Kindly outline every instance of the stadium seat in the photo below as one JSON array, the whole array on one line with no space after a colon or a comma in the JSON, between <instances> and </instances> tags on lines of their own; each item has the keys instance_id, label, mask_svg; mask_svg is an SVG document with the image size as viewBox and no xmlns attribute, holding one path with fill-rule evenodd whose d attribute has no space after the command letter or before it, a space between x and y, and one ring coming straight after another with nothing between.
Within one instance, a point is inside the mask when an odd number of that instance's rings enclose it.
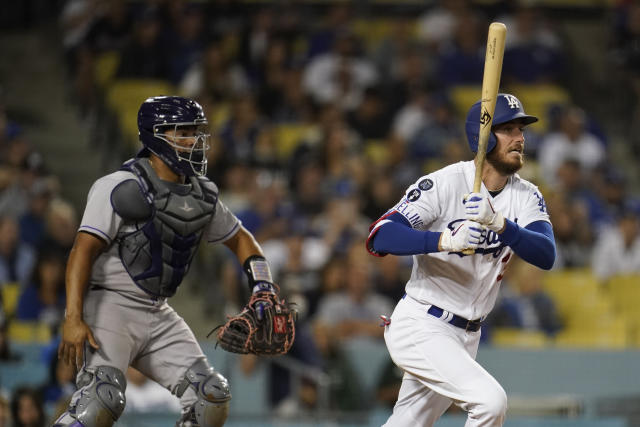
<instances>
[{"instance_id":1,"label":"stadium seat","mask_svg":"<svg viewBox=\"0 0 640 427\"><path fill-rule=\"evenodd\" d=\"M606 293L612 298L615 311L626 319L629 324L631 331L633 345L640 348L640 310L637 309L640 307L640 275L621 275L615 276L608 280L605 289Z\"/></svg>"},{"instance_id":2,"label":"stadium seat","mask_svg":"<svg viewBox=\"0 0 640 427\"><path fill-rule=\"evenodd\" d=\"M465 120L468 111L472 105L480 99L482 91L481 85L457 85L449 89L449 95L455 111L459 119Z\"/></svg>"},{"instance_id":3,"label":"stadium seat","mask_svg":"<svg viewBox=\"0 0 640 427\"><path fill-rule=\"evenodd\" d=\"M364 18L360 19L356 19L351 26L355 34L364 42L366 50L371 51L375 50L384 39L390 36L393 26L391 20L387 18L378 18L374 19L368 18Z\"/></svg>"},{"instance_id":4,"label":"stadium seat","mask_svg":"<svg viewBox=\"0 0 640 427\"><path fill-rule=\"evenodd\" d=\"M519 85L510 85L507 91L516 95L524 105L527 114L539 117L540 122L532 125L540 132L546 131L549 123L549 114L551 107L570 103L570 96L567 90L557 85L549 84L519 84Z\"/></svg>"},{"instance_id":5,"label":"stadium seat","mask_svg":"<svg viewBox=\"0 0 640 427\"><path fill-rule=\"evenodd\" d=\"M598 281L589 269L573 269L571 270L555 271L547 273L543 276L543 287L553 299L562 317L569 323L576 321L583 324L584 322L597 321L601 316L610 314L613 309L612 301L600 288Z\"/></svg>"},{"instance_id":6,"label":"stadium seat","mask_svg":"<svg viewBox=\"0 0 640 427\"><path fill-rule=\"evenodd\" d=\"M30 362L41 362L46 359L45 356L47 353L48 347L52 343L34 342L27 342L15 341L11 343L11 347L12 353L18 354L23 362L29 361Z\"/></svg>"},{"instance_id":7,"label":"stadium seat","mask_svg":"<svg viewBox=\"0 0 640 427\"><path fill-rule=\"evenodd\" d=\"M576 288L588 288L592 289L598 287L598 281L589 268L579 268L575 269L567 269L549 272L544 275L544 284L546 288L562 288L569 286Z\"/></svg>"},{"instance_id":8,"label":"stadium seat","mask_svg":"<svg viewBox=\"0 0 640 427\"><path fill-rule=\"evenodd\" d=\"M556 335L554 342L557 347L568 348L620 349L624 349L628 347L632 344L630 338L628 325L624 319L620 317L603 318L601 324L594 326L575 326L567 328Z\"/></svg>"},{"instance_id":9,"label":"stadium seat","mask_svg":"<svg viewBox=\"0 0 640 427\"><path fill-rule=\"evenodd\" d=\"M8 338L13 341L24 343L46 343L50 341L52 337L51 328L47 325L40 322L30 322L14 320L9 322L8 333Z\"/></svg>"},{"instance_id":10,"label":"stadium seat","mask_svg":"<svg viewBox=\"0 0 640 427\"><path fill-rule=\"evenodd\" d=\"M543 277L543 287L546 292L550 293L554 297L571 299L572 298L578 298L570 303L580 303L584 296L585 297L597 295L600 290L600 285L596 278L589 269L569 269L565 270L547 272Z\"/></svg>"},{"instance_id":11,"label":"stadium seat","mask_svg":"<svg viewBox=\"0 0 640 427\"><path fill-rule=\"evenodd\" d=\"M611 295L617 308L623 311L637 311L640 304L640 275L620 275L613 277L607 281L606 291Z\"/></svg>"},{"instance_id":12,"label":"stadium seat","mask_svg":"<svg viewBox=\"0 0 640 427\"><path fill-rule=\"evenodd\" d=\"M212 129L218 129L222 127L229 118L231 113L231 108L229 103L225 102L219 102L214 105L209 111L208 120L210 125Z\"/></svg>"},{"instance_id":13,"label":"stadium seat","mask_svg":"<svg viewBox=\"0 0 640 427\"><path fill-rule=\"evenodd\" d=\"M229 357L228 370L225 374L229 380L231 391L233 397L230 402L230 415L239 414L246 416L259 416L268 413L269 409L268 396L268 363L264 360L258 360L253 371L248 375L243 372L240 365L242 357L249 357L229 353L227 356Z\"/></svg>"},{"instance_id":14,"label":"stadium seat","mask_svg":"<svg viewBox=\"0 0 640 427\"><path fill-rule=\"evenodd\" d=\"M297 146L312 129L310 126L303 124L299 124L281 124L274 126L274 136L276 143L278 155L281 159L288 159Z\"/></svg>"},{"instance_id":15,"label":"stadium seat","mask_svg":"<svg viewBox=\"0 0 640 427\"><path fill-rule=\"evenodd\" d=\"M111 83L115 76L121 59L119 51L108 51L98 54L95 59L94 70L94 78L99 88L104 89Z\"/></svg>"},{"instance_id":16,"label":"stadium seat","mask_svg":"<svg viewBox=\"0 0 640 427\"><path fill-rule=\"evenodd\" d=\"M230 364L232 360L232 356L221 348L217 348L217 342L209 341L201 341L200 345L209 362L216 370L220 372L224 375L230 368Z\"/></svg>"},{"instance_id":17,"label":"stadium seat","mask_svg":"<svg viewBox=\"0 0 640 427\"><path fill-rule=\"evenodd\" d=\"M389 159L389 147L385 140L378 140L370 139L365 141L364 146L364 152L365 156L372 164L377 165L383 165L387 163Z\"/></svg>"},{"instance_id":18,"label":"stadium seat","mask_svg":"<svg viewBox=\"0 0 640 427\"><path fill-rule=\"evenodd\" d=\"M500 347L523 348L543 348L551 344L551 340L541 331L534 331L511 328L497 328L491 331L491 344Z\"/></svg>"},{"instance_id":19,"label":"stadium seat","mask_svg":"<svg viewBox=\"0 0 640 427\"><path fill-rule=\"evenodd\" d=\"M586 294L582 296L574 294L556 294L552 296L558 307L559 311L567 326L578 325L586 326L597 325L603 318L612 317L614 313L613 305L610 299L605 295L600 292L596 294Z\"/></svg>"},{"instance_id":20,"label":"stadium seat","mask_svg":"<svg viewBox=\"0 0 640 427\"><path fill-rule=\"evenodd\" d=\"M135 144L138 140L137 117L137 113L140 106L148 97L163 95L176 95L176 90L172 85L165 81L161 80L137 79L116 79L107 90L106 99L107 106L116 116L124 139L127 144Z\"/></svg>"},{"instance_id":21,"label":"stadium seat","mask_svg":"<svg viewBox=\"0 0 640 427\"><path fill-rule=\"evenodd\" d=\"M341 345L341 349L347 360L351 369L355 374L359 384L362 388L362 392L363 400L371 399L374 394L379 380L390 359L385 343L381 340L366 338L355 338L344 341Z\"/></svg>"},{"instance_id":22,"label":"stadium seat","mask_svg":"<svg viewBox=\"0 0 640 427\"><path fill-rule=\"evenodd\" d=\"M17 307L17 304L20 293L20 284L16 282L10 282L2 285L1 290L1 295L4 313L6 317L10 317L14 315Z\"/></svg>"},{"instance_id":23,"label":"stadium seat","mask_svg":"<svg viewBox=\"0 0 640 427\"><path fill-rule=\"evenodd\" d=\"M41 362L36 362L25 361L21 362L0 363L0 385L2 389L11 392L16 388L22 386L38 386L42 384L47 380L49 367L45 364Z\"/></svg>"}]
</instances>

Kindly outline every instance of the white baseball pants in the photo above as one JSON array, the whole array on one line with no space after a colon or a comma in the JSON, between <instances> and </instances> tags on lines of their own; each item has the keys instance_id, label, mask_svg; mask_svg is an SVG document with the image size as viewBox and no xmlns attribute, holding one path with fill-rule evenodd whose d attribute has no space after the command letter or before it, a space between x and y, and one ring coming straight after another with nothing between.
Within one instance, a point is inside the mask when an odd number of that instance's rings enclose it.
<instances>
[{"instance_id":1,"label":"white baseball pants","mask_svg":"<svg viewBox=\"0 0 640 427\"><path fill-rule=\"evenodd\" d=\"M386 327L384 336L389 353L395 364L405 371L398 397L391 416L383 427L431 427L453 402L469 414L465 427L497 427L503 425L507 406L507 396L500 384L481 366L475 360L480 338L480 331L468 332L450 324L427 313L429 306L418 302L407 295L397 305L392 315L390 324Z\"/></svg>"}]
</instances>

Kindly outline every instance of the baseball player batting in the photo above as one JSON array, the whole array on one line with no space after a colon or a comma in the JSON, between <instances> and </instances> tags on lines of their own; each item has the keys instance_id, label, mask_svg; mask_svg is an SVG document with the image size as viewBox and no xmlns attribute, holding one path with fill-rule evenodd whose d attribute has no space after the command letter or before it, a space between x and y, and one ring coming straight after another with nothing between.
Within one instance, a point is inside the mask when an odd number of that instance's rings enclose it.
<instances>
[{"instance_id":1,"label":"baseball player batting","mask_svg":"<svg viewBox=\"0 0 640 427\"><path fill-rule=\"evenodd\" d=\"M132 366L159 383L180 398L183 411L177 426L219 427L225 423L231 396L228 381L209 364L187 323L166 302L174 294L188 270L200 240L226 244L243 265L260 312L266 316L272 296L276 294L268 265L257 242L219 199L217 186L206 177L208 138L207 121L200 104L186 98L162 96L150 98L143 102L138 113L138 129L143 148L135 158L124 163L120 170L98 179L90 190L81 225L69 258L66 276L67 301L59 357L78 366L77 391L73 396L68 409L53 426L96 427L112 426L125 407L126 369Z\"/></svg>"},{"instance_id":2,"label":"baseball player batting","mask_svg":"<svg viewBox=\"0 0 640 427\"><path fill-rule=\"evenodd\" d=\"M549 270L555 261L555 242L544 200L536 186L518 176L517 171L523 166L524 128L539 119L526 114L520 102L514 95L500 93L497 97L495 112L484 165L480 192L473 193L475 167L473 161L455 163L420 178L408 188L403 198L371 226L366 248L374 255L413 255L412 274L406 285L406 294L398 303L385 329L385 341L392 360L405 371L397 402L385 427L432 426L453 402L468 413L467 427L503 426L507 404L506 392L491 375L475 361L483 321L494 305L505 269L513 252L529 263ZM471 150L477 152L481 104L480 100L470 108L466 121L466 134Z\"/></svg>"}]
</instances>

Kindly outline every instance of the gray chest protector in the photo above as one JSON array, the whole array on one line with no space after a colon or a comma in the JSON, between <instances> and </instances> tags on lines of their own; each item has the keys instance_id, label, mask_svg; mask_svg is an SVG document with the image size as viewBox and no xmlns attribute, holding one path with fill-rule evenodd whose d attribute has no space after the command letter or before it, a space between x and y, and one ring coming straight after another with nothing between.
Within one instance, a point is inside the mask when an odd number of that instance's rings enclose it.
<instances>
[{"instance_id":1,"label":"gray chest protector","mask_svg":"<svg viewBox=\"0 0 640 427\"><path fill-rule=\"evenodd\" d=\"M205 228L210 222L215 212L218 195L217 186L205 178L190 177L190 184L176 184L161 180L154 171L147 158L139 158L124 163L121 169L134 173L138 179L126 180L116 186L111 195L111 202L115 211L127 222L136 224L136 231L118 234L116 241L119 246L119 254L122 262L134 282L142 289L153 296L162 297L172 297L188 270Z\"/></svg>"}]
</instances>

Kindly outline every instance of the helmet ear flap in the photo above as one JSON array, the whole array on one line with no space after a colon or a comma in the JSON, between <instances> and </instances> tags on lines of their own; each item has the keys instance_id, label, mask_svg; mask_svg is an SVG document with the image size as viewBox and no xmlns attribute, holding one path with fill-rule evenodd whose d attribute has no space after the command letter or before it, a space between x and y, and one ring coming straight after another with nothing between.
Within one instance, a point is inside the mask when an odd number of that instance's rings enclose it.
<instances>
[{"instance_id":1,"label":"helmet ear flap","mask_svg":"<svg viewBox=\"0 0 640 427\"><path fill-rule=\"evenodd\" d=\"M477 152L478 145L479 139L479 124L469 120L467 120L465 124L465 130L470 148L473 153Z\"/></svg>"},{"instance_id":2,"label":"helmet ear flap","mask_svg":"<svg viewBox=\"0 0 640 427\"><path fill-rule=\"evenodd\" d=\"M480 123L472 121L467 121L465 125L465 129L469 145L472 152L476 153L478 149L479 137L479 131ZM491 152L497 144L497 139L495 134L492 130L489 134L489 137L487 145L487 153Z\"/></svg>"},{"instance_id":3,"label":"helmet ear flap","mask_svg":"<svg viewBox=\"0 0 640 427\"><path fill-rule=\"evenodd\" d=\"M497 138L492 129L489 133L489 137L487 145L487 153L491 152L495 147L497 144Z\"/></svg>"}]
</instances>

